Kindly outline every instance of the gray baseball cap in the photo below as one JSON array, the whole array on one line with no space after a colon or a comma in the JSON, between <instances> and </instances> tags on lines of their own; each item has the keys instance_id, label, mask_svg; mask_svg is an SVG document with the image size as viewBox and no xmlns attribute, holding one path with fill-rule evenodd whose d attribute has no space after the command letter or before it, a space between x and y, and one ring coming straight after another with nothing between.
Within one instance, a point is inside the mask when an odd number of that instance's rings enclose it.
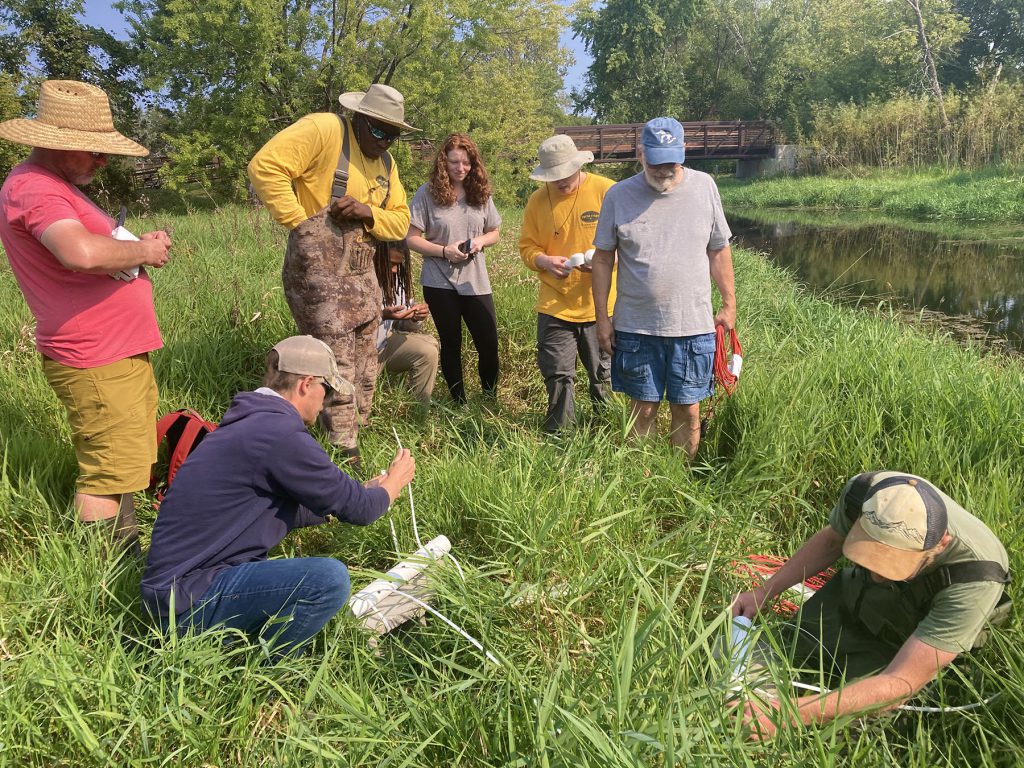
<instances>
[{"instance_id":1,"label":"gray baseball cap","mask_svg":"<svg viewBox=\"0 0 1024 768\"><path fill-rule=\"evenodd\" d=\"M305 335L286 338L272 348L278 355L277 370L304 376L319 376L331 389L343 394L351 394L355 391L351 384L340 376L334 353L326 343L311 336Z\"/></svg>"}]
</instances>

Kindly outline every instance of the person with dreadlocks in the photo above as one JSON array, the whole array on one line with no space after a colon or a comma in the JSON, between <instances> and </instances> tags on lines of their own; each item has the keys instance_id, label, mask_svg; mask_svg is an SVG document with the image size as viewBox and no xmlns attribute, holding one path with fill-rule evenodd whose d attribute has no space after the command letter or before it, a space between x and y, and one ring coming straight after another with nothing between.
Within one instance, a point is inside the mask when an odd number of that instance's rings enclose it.
<instances>
[{"instance_id":1,"label":"person with dreadlocks","mask_svg":"<svg viewBox=\"0 0 1024 768\"><path fill-rule=\"evenodd\" d=\"M429 314L429 306L425 303L414 303L410 252L407 243L403 241L378 243L375 258L375 270L383 294L382 320L377 334L378 368L395 374L408 373L409 386L415 399L424 406L429 405L437 374L440 345L434 337L420 332L423 322Z\"/></svg>"}]
</instances>

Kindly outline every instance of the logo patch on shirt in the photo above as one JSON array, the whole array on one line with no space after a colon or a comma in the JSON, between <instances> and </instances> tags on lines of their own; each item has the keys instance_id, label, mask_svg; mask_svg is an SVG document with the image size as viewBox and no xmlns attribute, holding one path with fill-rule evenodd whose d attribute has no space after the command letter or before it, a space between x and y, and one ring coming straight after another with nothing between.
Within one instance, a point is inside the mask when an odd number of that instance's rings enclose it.
<instances>
[{"instance_id":1,"label":"logo patch on shirt","mask_svg":"<svg viewBox=\"0 0 1024 768\"><path fill-rule=\"evenodd\" d=\"M379 175L375 178L378 186L386 189L389 188L389 180L383 176Z\"/></svg>"},{"instance_id":2,"label":"logo patch on shirt","mask_svg":"<svg viewBox=\"0 0 1024 768\"><path fill-rule=\"evenodd\" d=\"M591 210L581 212L580 220L585 223L593 223L598 221L599 217L599 212Z\"/></svg>"}]
</instances>

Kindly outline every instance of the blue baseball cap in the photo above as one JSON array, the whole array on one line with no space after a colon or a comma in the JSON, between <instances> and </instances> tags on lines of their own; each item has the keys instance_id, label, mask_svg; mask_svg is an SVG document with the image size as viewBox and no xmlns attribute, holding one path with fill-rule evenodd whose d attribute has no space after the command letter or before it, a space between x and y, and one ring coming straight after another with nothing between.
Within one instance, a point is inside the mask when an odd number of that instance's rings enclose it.
<instances>
[{"instance_id":1,"label":"blue baseball cap","mask_svg":"<svg viewBox=\"0 0 1024 768\"><path fill-rule=\"evenodd\" d=\"M672 117L658 117L647 122L642 132L642 145L646 162L650 165L673 163L683 164L685 159L684 131L682 125Z\"/></svg>"}]
</instances>

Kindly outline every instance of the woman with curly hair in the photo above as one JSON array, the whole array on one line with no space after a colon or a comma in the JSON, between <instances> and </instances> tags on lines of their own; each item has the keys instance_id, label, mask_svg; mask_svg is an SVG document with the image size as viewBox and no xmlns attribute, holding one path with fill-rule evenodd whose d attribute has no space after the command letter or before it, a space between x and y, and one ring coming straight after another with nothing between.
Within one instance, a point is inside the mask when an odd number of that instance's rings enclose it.
<instances>
[{"instance_id":1,"label":"woman with curly hair","mask_svg":"<svg viewBox=\"0 0 1024 768\"><path fill-rule=\"evenodd\" d=\"M421 278L424 299L429 306L440 340L441 369L452 397L459 404L466 400L461 358L462 322L466 324L479 357L478 370L484 394L495 395L499 369L496 313L483 249L498 242L501 218L491 198L491 185L477 147L466 133L454 133L446 138L436 158L429 181L417 190L411 204L411 224L407 239L409 246L424 256Z\"/></svg>"}]
</instances>

